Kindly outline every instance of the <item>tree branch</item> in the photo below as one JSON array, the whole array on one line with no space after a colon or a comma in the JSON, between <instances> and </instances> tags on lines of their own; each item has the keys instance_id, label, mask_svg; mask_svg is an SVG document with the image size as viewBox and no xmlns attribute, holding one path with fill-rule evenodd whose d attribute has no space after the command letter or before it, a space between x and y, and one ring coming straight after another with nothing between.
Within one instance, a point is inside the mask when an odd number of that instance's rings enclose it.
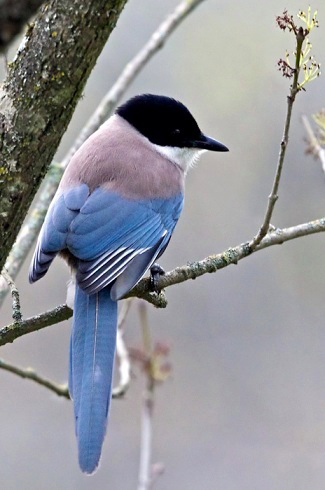
<instances>
[{"instance_id":1,"label":"tree branch","mask_svg":"<svg viewBox=\"0 0 325 490\"><path fill-rule=\"evenodd\" d=\"M48 326L56 324L68 319L72 316L73 312L67 305L61 305L49 311L24 320L18 323L16 322L9 325L5 326L0 329L0 346L7 344L12 342L21 336L29 333L37 331Z\"/></svg>"},{"instance_id":2,"label":"tree branch","mask_svg":"<svg viewBox=\"0 0 325 490\"><path fill-rule=\"evenodd\" d=\"M129 386L131 377L130 376L131 367L128 352L123 339L123 326L130 308L132 300L130 299L123 302L122 308L118 318L117 343L117 356L119 360L120 382L112 391L112 398L116 399L124 396ZM25 369L12 365L1 359L0 360L0 369L6 370L23 378L31 380L49 389L58 395L70 399L68 384L59 384L43 377L36 373L34 369L30 368Z\"/></svg>"},{"instance_id":3,"label":"tree branch","mask_svg":"<svg viewBox=\"0 0 325 490\"><path fill-rule=\"evenodd\" d=\"M155 480L164 472L164 465L160 463L152 464L153 417L155 402L155 391L157 386L168 379L171 371L171 366L166 359L169 353L168 347L159 341L153 344L147 316L147 304L143 301L138 302L142 336L142 348L131 349L130 353L134 361L138 363L145 378L145 387L142 398L141 423L141 432L140 455L139 467L138 490L148 490L152 488Z\"/></svg>"},{"instance_id":4,"label":"tree branch","mask_svg":"<svg viewBox=\"0 0 325 490\"><path fill-rule=\"evenodd\" d=\"M0 271L14 242L27 210L50 163L70 120L88 77L107 39L115 26L126 0L94 0L90 2L77 0L49 0L39 11L34 23L29 28L25 38L14 60L10 65L8 76L0 90L0 188Z\"/></svg>"},{"instance_id":5,"label":"tree branch","mask_svg":"<svg viewBox=\"0 0 325 490\"><path fill-rule=\"evenodd\" d=\"M277 167L271 193L268 198L268 203L263 222L256 236L249 242L249 247L253 250L260 244L263 238L268 232L275 204L278 198L278 190L281 177L284 160L289 138L289 134L293 105L297 94L299 90L298 80L300 71L300 66L302 47L304 40L306 36L304 32L303 28L299 28L296 34L296 50L295 67L293 77L293 82L290 90L290 94L287 98L287 110L283 134L280 149Z\"/></svg>"},{"instance_id":6,"label":"tree branch","mask_svg":"<svg viewBox=\"0 0 325 490\"><path fill-rule=\"evenodd\" d=\"M70 399L68 388L67 384L59 384L47 379L40 376L33 370L35 369L29 368L23 369L8 363L2 359L0 359L0 369L8 371L21 377L25 379L29 379L47 388L55 393L60 396Z\"/></svg>"},{"instance_id":7,"label":"tree branch","mask_svg":"<svg viewBox=\"0 0 325 490\"><path fill-rule=\"evenodd\" d=\"M164 289L170 286L184 282L190 279L195 279L207 273L213 273L232 264L237 264L238 261L258 251L274 245L278 245L297 238L325 231L325 217L321 219L287 228L282 229L276 228L268 233L257 247L252 252L249 242L246 242L234 247L232 247L223 252L216 255L211 255L200 261L194 262L182 267L178 267L171 271L160 277L157 287L160 289ZM147 299L148 290L150 283L149 279L143 278L125 297L130 297L135 296Z\"/></svg>"},{"instance_id":8,"label":"tree branch","mask_svg":"<svg viewBox=\"0 0 325 490\"><path fill-rule=\"evenodd\" d=\"M22 319L21 309L20 305L20 301L19 292L14 282L11 277L6 270L7 269L3 269L1 274L11 290L12 300L12 311L13 309L12 317L15 323L19 323Z\"/></svg>"},{"instance_id":9,"label":"tree branch","mask_svg":"<svg viewBox=\"0 0 325 490\"><path fill-rule=\"evenodd\" d=\"M160 278L157 285L160 290L186 281L190 279L195 279L207 273L213 273L232 264L237 264L238 261L258 251L274 245L279 245L291 240L302 237L325 231L325 217L317 220L282 229L278 228L272 230L264 237L259 245L252 251L248 242L232 247L221 253L215 255L211 255L200 261L197 261L181 267L178 267L162 276ZM18 337L60 322L69 318L72 316L72 311L67 305L62 305L50 311L34 317L25 320L19 323L14 323L1 328L0 331L0 346L13 341ZM124 298L135 297L144 299L152 303L157 307L165 307L167 304L166 300L160 301L161 294L150 293L150 280L144 277Z\"/></svg>"},{"instance_id":10,"label":"tree branch","mask_svg":"<svg viewBox=\"0 0 325 490\"><path fill-rule=\"evenodd\" d=\"M46 212L55 193L65 168L74 154L92 133L96 131L106 118L110 116L114 108L118 103L129 86L154 55L164 44L177 27L203 0L186 0L181 2L171 14L160 25L140 51L126 66L112 87L104 97L87 123L78 136L75 142L61 162L52 164L43 184L41 194L30 215L23 226L7 259L5 266L12 278L16 277L42 225ZM8 290L5 281L0 280L0 306Z\"/></svg>"},{"instance_id":11,"label":"tree branch","mask_svg":"<svg viewBox=\"0 0 325 490\"><path fill-rule=\"evenodd\" d=\"M131 306L132 299L128 299L123 302L119 315L118 320L118 324L116 346L116 352L119 363L119 384L113 388L112 393L112 398L120 398L124 396L129 387L131 379L131 365L128 351L125 344L123 336L123 326Z\"/></svg>"},{"instance_id":12,"label":"tree branch","mask_svg":"<svg viewBox=\"0 0 325 490\"><path fill-rule=\"evenodd\" d=\"M154 403L155 379L153 375L153 365L154 361L153 350L148 322L146 307L145 302L140 302L139 306L139 310L142 333L143 341L143 355L142 370L145 375L145 379L146 383L142 398L141 421L141 434L140 451L139 474L137 490L149 490L151 486L151 472L152 450L152 431Z\"/></svg>"}]
</instances>

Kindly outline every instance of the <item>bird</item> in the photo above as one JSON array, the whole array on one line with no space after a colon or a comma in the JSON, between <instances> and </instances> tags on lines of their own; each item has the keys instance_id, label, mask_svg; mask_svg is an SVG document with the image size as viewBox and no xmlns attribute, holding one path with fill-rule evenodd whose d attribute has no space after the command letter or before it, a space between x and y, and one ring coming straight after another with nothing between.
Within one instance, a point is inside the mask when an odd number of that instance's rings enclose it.
<instances>
[{"instance_id":1,"label":"bird","mask_svg":"<svg viewBox=\"0 0 325 490\"><path fill-rule=\"evenodd\" d=\"M163 272L156 263L168 245L183 207L185 178L188 171L204 151L226 152L228 148L220 142L205 135L186 106L177 100L163 95L144 94L133 97L118 107L112 116L84 142L71 159L63 175L57 191L50 205L37 241L29 272L29 280L31 284L44 276L56 255L65 259L71 269L72 277L68 290L67 302L73 309L73 314L69 362L69 393L73 402L79 464L84 473L91 474L98 468L107 425L111 397L117 326L117 303L151 269L153 279Z\"/></svg>"}]
</instances>

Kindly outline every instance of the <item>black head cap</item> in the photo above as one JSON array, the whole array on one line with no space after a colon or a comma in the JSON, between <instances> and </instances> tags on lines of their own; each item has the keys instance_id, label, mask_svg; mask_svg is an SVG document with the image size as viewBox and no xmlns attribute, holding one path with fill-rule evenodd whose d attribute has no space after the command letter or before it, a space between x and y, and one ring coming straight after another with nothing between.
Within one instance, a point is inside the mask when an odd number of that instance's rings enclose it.
<instances>
[{"instance_id":1,"label":"black head cap","mask_svg":"<svg viewBox=\"0 0 325 490\"><path fill-rule=\"evenodd\" d=\"M163 146L202 148L217 151L229 151L226 147L214 140L203 135L198 125L189 110L180 102L172 98L164 96L149 94L144 94L133 97L117 109L116 113L127 121L143 135L149 139L152 143Z\"/></svg>"}]
</instances>

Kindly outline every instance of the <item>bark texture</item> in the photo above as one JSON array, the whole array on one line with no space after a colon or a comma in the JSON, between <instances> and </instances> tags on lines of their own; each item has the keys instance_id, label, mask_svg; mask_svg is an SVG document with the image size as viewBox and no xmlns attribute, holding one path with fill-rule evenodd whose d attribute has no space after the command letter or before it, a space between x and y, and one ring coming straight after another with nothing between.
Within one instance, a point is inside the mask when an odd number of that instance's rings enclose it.
<instances>
[{"instance_id":1,"label":"bark texture","mask_svg":"<svg viewBox=\"0 0 325 490\"><path fill-rule=\"evenodd\" d=\"M40 6L45 0L0 0L0 52L5 52L8 46L16 36L16 35L20 33L26 23L37 11Z\"/></svg>"},{"instance_id":2,"label":"bark texture","mask_svg":"<svg viewBox=\"0 0 325 490\"><path fill-rule=\"evenodd\" d=\"M25 38L14 60L10 65L8 76L0 90L0 271L13 244L28 208L50 163L70 120L88 77L127 0L51 0L40 9L33 25L29 27Z\"/></svg>"}]
</instances>

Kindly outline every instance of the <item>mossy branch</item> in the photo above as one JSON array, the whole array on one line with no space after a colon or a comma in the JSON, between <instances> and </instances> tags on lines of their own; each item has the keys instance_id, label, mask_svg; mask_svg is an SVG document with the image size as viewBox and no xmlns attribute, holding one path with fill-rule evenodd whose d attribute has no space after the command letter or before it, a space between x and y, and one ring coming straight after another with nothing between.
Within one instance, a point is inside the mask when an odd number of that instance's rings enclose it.
<instances>
[{"instance_id":1,"label":"mossy branch","mask_svg":"<svg viewBox=\"0 0 325 490\"><path fill-rule=\"evenodd\" d=\"M252 252L248 242L232 247L221 253L215 255L211 255L202 260L177 268L160 277L158 284L158 289L163 289L186 281L191 279L195 279L207 273L213 273L232 264L237 264L238 261L250 255L254 252L267 248L274 245L278 245L297 238L325 231L325 216L324 218L283 229L275 228L266 235L258 246ZM20 322L15 322L0 329L0 346L12 342L19 337L65 320L72 316L72 310L66 305L62 305L52 310ZM124 297L136 297L144 299L157 307L167 307L167 302L163 293L159 294L150 292L150 279L144 278Z\"/></svg>"},{"instance_id":2,"label":"mossy branch","mask_svg":"<svg viewBox=\"0 0 325 490\"><path fill-rule=\"evenodd\" d=\"M119 361L119 369L120 379L119 383L112 391L112 398L117 399L122 398L127 391L130 384L131 376L131 367L129 354L124 341L123 334L123 325L130 308L132 300L129 300L123 303L124 308L121 309L118 320L117 341L117 357ZM60 396L70 399L68 384L59 384L40 375L32 368L22 368L9 363L1 358L0 360L0 369L13 373L22 378L33 381L55 393ZM55 315L65 314L65 309L68 316L73 312L66 307L59 307L54 310Z\"/></svg>"}]
</instances>

